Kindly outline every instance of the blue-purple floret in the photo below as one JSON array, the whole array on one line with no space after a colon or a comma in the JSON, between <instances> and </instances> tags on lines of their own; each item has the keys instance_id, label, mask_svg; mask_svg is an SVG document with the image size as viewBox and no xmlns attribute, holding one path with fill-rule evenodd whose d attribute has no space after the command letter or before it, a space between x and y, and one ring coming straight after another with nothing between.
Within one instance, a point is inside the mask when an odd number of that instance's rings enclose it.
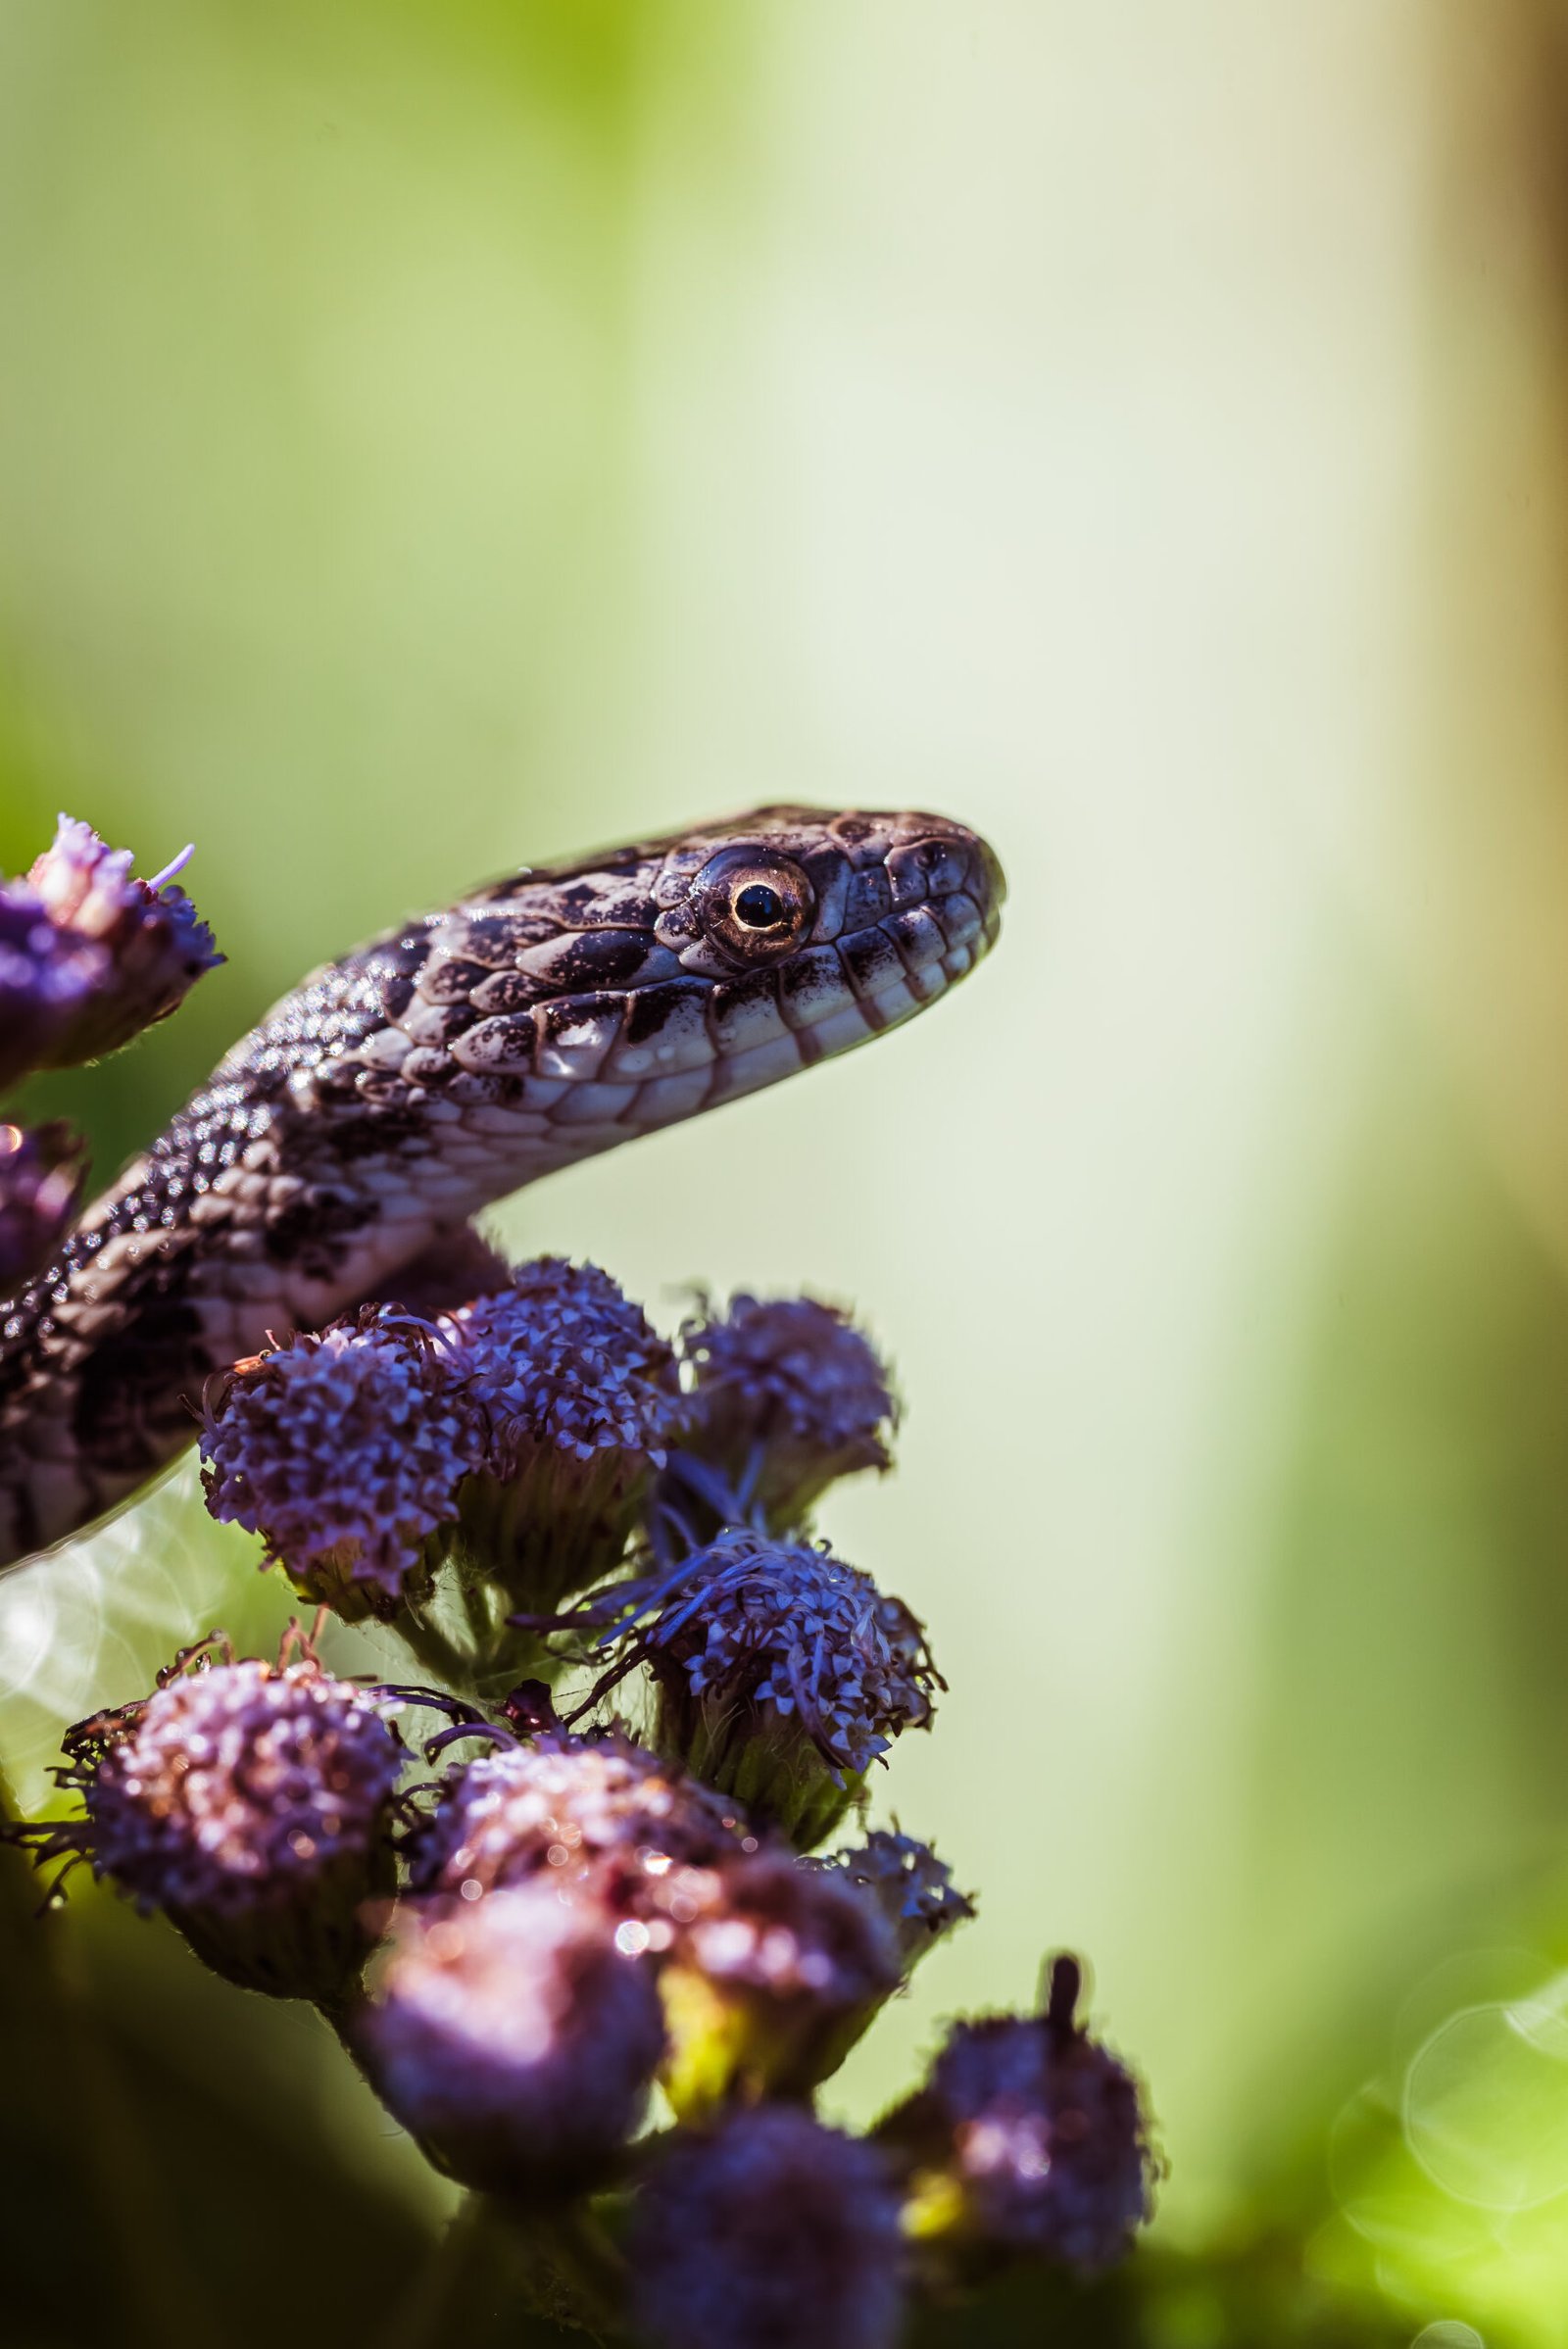
<instances>
[{"instance_id":1,"label":"blue-purple floret","mask_svg":"<svg viewBox=\"0 0 1568 2349\"><path fill-rule=\"evenodd\" d=\"M270 1554L302 1583L326 1574L372 1587L394 1599L421 1561L425 1539L457 1516L459 1488L473 1459L474 1425L433 1333L387 1307L294 1341L238 1366L209 1393L200 1440L206 1499L213 1516L263 1536Z\"/></svg>"},{"instance_id":2,"label":"blue-purple floret","mask_svg":"<svg viewBox=\"0 0 1568 2349\"><path fill-rule=\"evenodd\" d=\"M130 851L114 851L86 824L62 814L55 841L24 877L0 886L0 1084L9 1083L31 1068L68 1066L111 1052L174 1009L197 978L223 959L189 898L174 878L190 850L149 882L134 877Z\"/></svg>"},{"instance_id":3,"label":"blue-purple floret","mask_svg":"<svg viewBox=\"0 0 1568 2349\"><path fill-rule=\"evenodd\" d=\"M634 2308L640 2334L658 2349L738 2349L738 2344L765 2344L767 2349L890 2349L900 2335L904 2305L905 2259L898 2198L877 2149L830 2129L792 2104L766 2104L734 2114L712 2131L676 2138L664 2152L641 2198L631 2245Z\"/></svg>"},{"instance_id":4,"label":"blue-purple floret","mask_svg":"<svg viewBox=\"0 0 1568 2349\"><path fill-rule=\"evenodd\" d=\"M747 1529L731 1529L665 1575L627 1584L622 1594L625 1611L607 1640L628 1639L661 1679L678 1675L693 1699L714 1703L726 1716L751 1705L795 1722L831 1769L860 1775L905 1728L926 1726L932 1715L932 1689L941 1684L927 1653L921 1626L901 1600L882 1594L868 1575L819 1547L771 1541Z\"/></svg>"},{"instance_id":5,"label":"blue-purple floret","mask_svg":"<svg viewBox=\"0 0 1568 2349\"><path fill-rule=\"evenodd\" d=\"M555 2199L598 2178L638 2124L664 2042L654 1974L616 1946L612 1920L590 1899L564 1901L548 1881L488 1891L475 1900L406 1899L400 1905L373 1996L357 2017L352 2031L364 2067L389 2110L429 2149L449 2175L477 2187Z\"/></svg>"},{"instance_id":6,"label":"blue-purple floret","mask_svg":"<svg viewBox=\"0 0 1568 2349\"><path fill-rule=\"evenodd\" d=\"M279 1668L250 1660L175 1677L149 1698L84 1783L93 1867L145 1907L213 1919L242 1915L303 1894L345 1855L366 1856L382 1834L404 1757L399 1741L368 1697L307 1661Z\"/></svg>"},{"instance_id":7,"label":"blue-purple floret","mask_svg":"<svg viewBox=\"0 0 1568 2349\"><path fill-rule=\"evenodd\" d=\"M682 1412L673 1350L610 1276L593 1264L547 1256L516 1268L508 1287L479 1298L443 1320L454 1369L488 1427L485 1466L493 1476L514 1475L520 1452L530 1446L555 1447L586 1463L609 1448L642 1455L660 1465Z\"/></svg>"},{"instance_id":8,"label":"blue-purple floret","mask_svg":"<svg viewBox=\"0 0 1568 2349\"><path fill-rule=\"evenodd\" d=\"M956 2024L936 2062L925 2095L947 2139L953 2174L964 2196L973 2232L992 2244L1044 2257L1087 2272L1109 2267L1126 2253L1134 2230L1150 2217L1154 2170L1137 2081L1111 2053L1078 2028L1061 2028L1047 2017L1003 2016Z\"/></svg>"}]
</instances>

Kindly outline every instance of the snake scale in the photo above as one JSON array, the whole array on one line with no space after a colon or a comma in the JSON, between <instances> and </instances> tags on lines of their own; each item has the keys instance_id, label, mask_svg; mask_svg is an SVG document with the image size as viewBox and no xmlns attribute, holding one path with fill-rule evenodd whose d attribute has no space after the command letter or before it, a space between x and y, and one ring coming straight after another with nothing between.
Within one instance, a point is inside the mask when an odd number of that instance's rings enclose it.
<instances>
[{"instance_id":1,"label":"snake scale","mask_svg":"<svg viewBox=\"0 0 1568 2349\"><path fill-rule=\"evenodd\" d=\"M82 1218L55 1265L0 1309L0 1566L67 1538L133 1492L192 1439L204 1381L288 1328L314 1328L374 1293L486 1203L557 1169L756 1090L899 1024L962 977L995 939L1004 886L998 861L978 835L936 815L778 807L509 877L385 935L310 977L233 1049L158 1140Z\"/></svg>"}]
</instances>

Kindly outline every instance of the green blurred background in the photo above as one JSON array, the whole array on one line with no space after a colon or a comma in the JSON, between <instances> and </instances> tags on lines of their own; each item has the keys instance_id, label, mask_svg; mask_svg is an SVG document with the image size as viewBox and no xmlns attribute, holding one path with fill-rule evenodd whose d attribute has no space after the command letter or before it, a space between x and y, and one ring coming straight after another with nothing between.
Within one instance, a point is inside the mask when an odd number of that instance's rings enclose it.
<instances>
[{"instance_id":1,"label":"green blurred background","mask_svg":"<svg viewBox=\"0 0 1568 2349\"><path fill-rule=\"evenodd\" d=\"M1568 2341L1568 17L1555 0L1327 0L1288 11L1205 0L0 0L0 866L24 866L66 806L157 866L194 836L193 891L231 958L172 1025L87 1080L39 1085L25 1106L78 1115L107 1176L270 999L360 935L515 863L778 797L949 808L994 839L1013 891L996 961L896 1043L521 1196L500 1220L515 1248L592 1254L667 1319L693 1280L853 1299L894 1357L909 1405L898 1475L831 1505L836 1542L926 1614L951 1688L935 1735L898 1752L887 1803L981 1888L982 1912L836 2084L837 2109L863 2117L903 2082L944 2012L1026 1998L1046 1946L1085 1950L1103 2026L1148 2074L1172 2172L1138 2292L1048 2316L1033 2298L943 2338L1132 2337L1171 2349L1305 2335L1452 2348ZM163 1934L91 1892L41 1933L17 1889L3 1936L11 2336L24 2342L398 2339L399 2307L444 2203L310 2020L221 1991ZM140 1689L173 1644L215 1622L267 1640L285 1602L193 1507L188 1483L0 1590L0 1755L30 1806L66 1720Z\"/></svg>"}]
</instances>

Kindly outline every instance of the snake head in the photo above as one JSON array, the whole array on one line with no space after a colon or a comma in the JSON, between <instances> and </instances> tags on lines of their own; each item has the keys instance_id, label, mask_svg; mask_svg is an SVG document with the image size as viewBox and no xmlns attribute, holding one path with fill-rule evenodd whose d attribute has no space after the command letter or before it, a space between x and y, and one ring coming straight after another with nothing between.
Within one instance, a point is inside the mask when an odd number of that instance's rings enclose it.
<instances>
[{"instance_id":1,"label":"snake head","mask_svg":"<svg viewBox=\"0 0 1568 2349\"><path fill-rule=\"evenodd\" d=\"M462 1099L462 1079L518 1078L556 1121L606 1129L593 1148L697 1112L864 1042L938 999L983 955L997 936L1004 886L999 861L981 837L948 818L920 813L848 812L780 806L497 883L461 916L417 983L431 1013L414 1016L419 1050L402 1074L441 1079L438 1051ZM456 963L472 985L439 967Z\"/></svg>"}]
</instances>

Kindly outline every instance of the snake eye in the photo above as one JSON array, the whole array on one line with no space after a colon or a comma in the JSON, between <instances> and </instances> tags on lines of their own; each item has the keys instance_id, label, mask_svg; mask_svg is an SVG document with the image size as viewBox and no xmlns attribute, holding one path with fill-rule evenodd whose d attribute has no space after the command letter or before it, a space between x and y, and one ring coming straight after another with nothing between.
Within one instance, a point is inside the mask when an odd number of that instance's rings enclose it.
<instances>
[{"instance_id":1,"label":"snake eye","mask_svg":"<svg viewBox=\"0 0 1568 2349\"><path fill-rule=\"evenodd\" d=\"M782 958L795 950L810 928L816 911L815 894L806 873L792 858L760 849L736 845L718 853L696 879L692 900L707 939L730 960L749 968Z\"/></svg>"},{"instance_id":2,"label":"snake eye","mask_svg":"<svg viewBox=\"0 0 1568 2349\"><path fill-rule=\"evenodd\" d=\"M760 930L770 928L784 920L786 911L783 901L776 890L766 884L753 882L745 886L735 894L732 903L736 918L747 927Z\"/></svg>"}]
</instances>

